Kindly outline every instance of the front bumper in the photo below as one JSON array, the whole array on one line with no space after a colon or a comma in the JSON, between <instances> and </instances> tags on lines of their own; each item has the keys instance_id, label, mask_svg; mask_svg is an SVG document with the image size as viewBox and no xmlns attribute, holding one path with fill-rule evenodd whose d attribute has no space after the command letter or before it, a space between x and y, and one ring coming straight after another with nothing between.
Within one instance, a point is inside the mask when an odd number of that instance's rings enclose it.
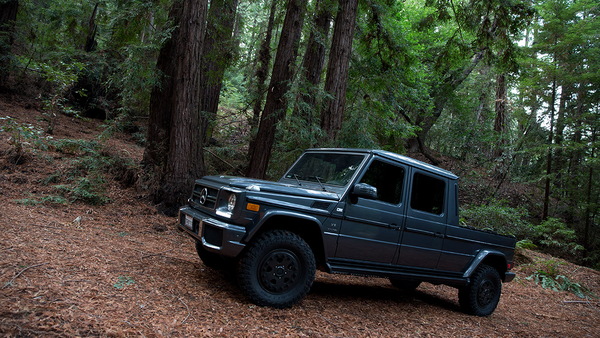
<instances>
[{"instance_id":1,"label":"front bumper","mask_svg":"<svg viewBox=\"0 0 600 338\"><path fill-rule=\"evenodd\" d=\"M246 245L241 242L246 233L246 228L220 221L211 217L211 216L187 206L179 209L179 217L178 228L185 232L197 241L202 243L203 247L208 251L228 257L237 257Z\"/></svg>"}]
</instances>

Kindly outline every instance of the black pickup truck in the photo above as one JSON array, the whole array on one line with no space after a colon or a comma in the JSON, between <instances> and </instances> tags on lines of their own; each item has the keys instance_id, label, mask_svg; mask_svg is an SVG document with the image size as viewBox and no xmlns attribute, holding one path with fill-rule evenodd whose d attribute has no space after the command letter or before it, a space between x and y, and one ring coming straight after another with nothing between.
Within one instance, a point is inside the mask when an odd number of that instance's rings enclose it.
<instances>
[{"instance_id":1,"label":"black pickup truck","mask_svg":"<svg viewBox=\"0 0 600 338\"><path fill-rule=\"evenodd\" d=\"M491 315L499 301L502 283L511 281L516 275L512 272L515 238L459 225L458 191L457 176L440 168L397 154L380 150L346 149L308 149L292 166L278 182L226 176L207 176L197 180L188 205L180 209L178 227L195 239L197 252L206 266L219 269L235 269L240 288L254 304L280 308L289 307L300 301L309 291L317 269L330 273L341 273L383 277L388 278L394 286L404 290L414 290L422 282L450 285L457 288L461 307L465 312L480 316Z\"/></svg>"}]
</instances>

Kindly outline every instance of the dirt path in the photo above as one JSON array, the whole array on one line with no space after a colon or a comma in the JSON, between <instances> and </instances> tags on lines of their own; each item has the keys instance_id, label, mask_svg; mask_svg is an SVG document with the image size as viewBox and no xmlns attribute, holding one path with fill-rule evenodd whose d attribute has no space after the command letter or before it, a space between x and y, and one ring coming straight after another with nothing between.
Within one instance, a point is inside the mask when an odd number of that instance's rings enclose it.
<instances>
[{"instance_id":1,"label":"dirt path","mask_svg":"<svg viewBox=\"0 0 600 338\"><path fill-rule=\"evenodd\" d=\"M64 205L47 203L28 205L24 200L37 200L55 193L45 180L59 168L65 167L74 156L47 150L31 156L23 165L8 164L5 154L10 150L5 132L0 134L0 333L5 336L161 336L306 336L323 337L398 336L558 336L597 337L600 330L600 307L597 299L586 303L570 293L543 289L526 278L537 265L522 264L516 268L518 279L504 286L500 305L492 316L485 318L469 316L458 311L456 289L424 283L414 294L404 294L396 290L384 279L319 274L311 292L301 304L290 309L280 310L257 307L242 297L232 278L204 267L194 252L193 241L175 229L175 219L160 215L132 188L123 189L117 182L110 182L106 193L112 202L101 207L77 203ZM61 116L54 138L93 138L101 131L97 122L76 120ZM600 295L600 276L598 272L564 262L558 266L564 274ZM35 121L36 112L0 102L0 116L13 115L19 121ZM119 138L110 141L113 149L125 150L138 159L142 149ZM526 251L527 261L548 261L554 258Z\"/></svg>"}]
</instances>

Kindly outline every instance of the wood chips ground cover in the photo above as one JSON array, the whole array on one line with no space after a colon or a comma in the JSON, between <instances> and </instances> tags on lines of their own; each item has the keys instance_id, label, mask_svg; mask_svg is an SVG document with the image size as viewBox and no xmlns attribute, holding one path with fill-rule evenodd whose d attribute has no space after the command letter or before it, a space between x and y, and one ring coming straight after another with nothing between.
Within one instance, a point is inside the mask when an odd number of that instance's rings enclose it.
<instances>
[{"instance_id":1,"label":"wood chips ground cover","mask_svg":"<svg viewBox=\"0 0 600 338\"><path fill-rule=\"evenodd\" d=\"M598 337L600 330L600 306L597 299L582 300L571 293L545 289L525 278L549 261L572 280L600 296L600 276L599 272L531 251L523 251L516 268L517 280L504 285L500 305L493 315L483 318L466 315L459 311L456 289L424 283L415 293L403 293L395 289L384 279L319 273L309 296L294 308L281 310L259 307L248 302L239 291L233 277L205 267L195 253L193 240L175 229L176 219L159 214L140 192L112 180L108 181L106 193L111 202L101 206L92 206L77 202L68 204L53 203L43 197L56 196L58 191L46 179L67 166L77 155L61 153L51 149L30 153L24 163L17 165L9 161L10 146L7 133L0 134L0 336L301 336L324 337L401 336L517 336ZM97 122L59 116L53 138L94 139L102 130ZM0 115L43 127L37 111L0 101ZM144 150L122 136L103 141L105 146L139 161Z\"/></svg>"}]
</instances>

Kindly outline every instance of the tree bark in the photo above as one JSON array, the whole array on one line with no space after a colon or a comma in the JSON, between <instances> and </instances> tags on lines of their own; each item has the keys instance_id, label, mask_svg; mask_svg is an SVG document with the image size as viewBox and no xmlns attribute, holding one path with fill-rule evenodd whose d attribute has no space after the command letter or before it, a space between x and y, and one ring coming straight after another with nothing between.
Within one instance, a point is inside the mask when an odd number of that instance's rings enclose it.
<instances>
[{"instance_id":1,"label":"tree bark","mask_svg":"<svg viewBox=\"0 0 600 338\"><path fill-rule=\"evenodd\" d=\"M268 75L268 70L271 59L271 51L270 47L272 38L272 34L274 26L274 21L277 3L277 0L272 0L268 22L265 34L265 38L262 42L258 52L258 66L255 73L256 83L255 92L255 99L253 105L253 117L250 124L253 129L257 127L260 120L260 115L262 108L262 103L264 95L266 91L265 85Z\"/></svg>"},{"instance_id":2,"label":"tree bark","mask_svg":"<svg viewBox=\"0 0 600 338\"><path fill-rule=\"evenodd\" d=\"M10 70L12 56L12 52L11 50L14 38L14 28L19 6L19 0L9 0L0 2L0 87L4 84Z\"/></svg>"},{"instance_id":3,"label":"tree bark","mask_svg":"<svg viewBox=\"0 0 600 338\"><path fill-rule=\"evenodd\" d=\"M94 7L93 11L88 22L88 31L84 48L84 52L91 52L95 50L97 46L96 37L97 29L96 18L98 10L99 3L96 3Z\"/></svg>"},{"instance_id":4,"label":"tree bark","mask_svg":"<svg viewBox=\"0 0 600 338\"><path fill-rule=\"evenodd\" d=\"M586 205L584 217L583 240L583 246L588 251L591 245L590 237L594 238L593 237L590 231L592 226L595 214L592 211L592 206L598 204L598 196L594 196L592 192L593 190L593 186L595 181L594 176L594 166L590 165L588 171L588 176L586 194ZM591 143L595 145L596 139L597 130L594 128L592 131L591 139ZM594 159L595 157L596 148L592 147L591 154L590 158ZM597 210L597 207L594 209Z\"/></svg>"},{"instance_id":5,"label":"tree bark","mask_svg":"<svg viewBox=\"0 0 600 338\"><path fill-rule=\"evenodd\" d=\"M572 93L571 85L562 83L561 87L561 91L558 110L556 116L556 121L554 133L554 141L555 149L553 161L554 165L553 171L555 172L556 176L552 185L557 188L557 191L562 191L564 196L564 189L567 184L563 175L563 171L565 168L567 160L562 148L564 139L564 133L566 125L567 108L570 97ZM564 198L567 198L565 194Z\"/></svg>"},{"instance_id":6,"label":"tree bark","mask_svg":"<svg viewBox=\"0 0 600 338\"><path fill-rule=\"evenodd\" d=\"M345 107L348 72L358 5L358 0L340 0L339 5L338 12L336 16L325 85L325 92L332 96L326 100L324 109L321 114L321 127L326 134L329 142L333 142L336 138L338 132L341 128L343 120Z\"/></svg>"},{"instance_id":7,"label":"tree bark","mask_svg":"<svg viewBox=\"0 0 600 338\"><path fill-rule=\"evenodd\" d=\"M204 174L204 163L202 149L202 137L199 118L200 98L199 91L200 69L199 65L203 42L207 1L184 0L174 2L170 12L170 18L177 26L170 39L161 49L157 63L157 68L163 75L161 83L153 89L151 99L147 143L144 155L143 164L154 202L158 204L160 210L168 214L173 214L189 195L194 179Z\"/></svg>"},{"instance_id":8,"label":"tree bark","mask_svg":"<svg viewBox=\"0 0 600 338\"><path fill-rule=\"evenodd\" d=\"M494 152L494 156L497 158L501 157L503 153L503 148L507 143L505 132L506 134L506 102L507 98L506 93L506 78L505 74L500 74L497 76L496 87L495 113L496 113L494 124L494 130L499 139L497 146Z\"/></svg>"},{"instance_id":9,"label":"tree bark","mask_svg":"<svg viewBox=\"0 0 600 338\"><path fill-rule=\"evenodd\" d=\"M433 112L421 111L415 121L414 125L420 128L414 137L407 140L407 147L410 152L421 152L432 161L424 146L426 136L442 113L453 92L464 82L483 58L486 52L484 48L473 55L470 64L460 71L455 71L452 76L447 76L444 81L439 84L431 91L430 96L434 104ZM433 163L440 162L434 159Z\"/></svg>"},{"instance_id":10,"label":"tree bark","mask_svg":"<svg viewBox=\"0 0 600 338\"><path fill-rule=\"evenodd\" d=\"M289 90L294 73L294 69L306 6L306 1L300 0L289 0L279 42L264 110L263 110L256 139L250 145L249 154L250 161L247 176L264 179L272 151L277 124L284 119L287 103L285 97Z\"/></svg>"},{"instance_id":11,"label":"tree bark","mask_svg":"<svg viewBox=\"0 0 600 338\"><path fill-rule=\"evenodd\" d=\"M542 216L542 220L546 220L549 216L550 195L551 185L551 180L550 176L552 173L552 162L553 156L552 145L554 136L555 112L555 105L557 89L556 79L553 79L552 86L552 90L549 104L550 122L550 127L548 139L548 145L546 167L546 173L544 193L544 198Z\"/></svg>"},{"instance_id":12,"label":"tree bark","mask_svg":"<svg viewBox=\"0 0 600 338\"><path fill-rule=\"evenodd\" d=\"M204 135L204 143L208 142L212 134L212 128L210 127L216 116L223 79L226 68L230 65L234 58L235 52L234 40L232 34L237 12L238 0L211 0L206 31L203 44L202 65L202 69L200 83L200 104L202 131Z\"/></svg>"},{"instance_id":13,"label":"tree bark","mask_svg":"<svg viewBox=\"0 0 600 338\"><path fill-rule=\"evenodd\" d=\"M297 103L295 107L293 115L297 116L311 125L315 109L317 104L316 99L315 90L321 81L323 68L324 67L326 52L326 44L328 40L332 15L329 0L318 0L316 4L316 14L314 20L315 29L311 30L302 65L302 79L301 84L302 88L297 98Z\"/></svg>"}]
</instances>

